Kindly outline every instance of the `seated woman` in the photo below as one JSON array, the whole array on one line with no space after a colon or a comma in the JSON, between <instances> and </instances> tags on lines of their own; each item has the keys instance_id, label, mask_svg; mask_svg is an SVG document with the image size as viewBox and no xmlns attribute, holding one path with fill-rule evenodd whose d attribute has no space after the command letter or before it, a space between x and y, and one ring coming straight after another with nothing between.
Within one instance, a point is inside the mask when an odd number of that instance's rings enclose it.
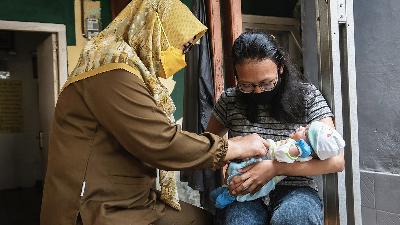
<instances>
[{"instance_id":1,"label":"seated woman","mask_svg":"<svg viewBox=\"0 0 400 225\"><path fill-rule=\"evenodd\" d=\"M240 171L246 167L259 162L264 159L276 160L280 162L291 163L298 161L302 162L310 160L314 157L323 160L339 155L344 148L345 143L342 137L338 132L327 125L318 121L315 121L306 127L301 127L291 134L289 139L275 142L271 139L267 140L269 147L268 154L263 158L253 158L238 162L230 162L227 171L227 184L231 181L234 176L241 175ZM249 194L237 196L231 195L226 185L216 189L211 194L212 200L214 201L217 208L223 208L237 200L241 202L254 200L259 198L266 197L262 200L269 202L268 194L275 188L276 184L285 178L285 176L277 176L264 185L260 190L253 194Z\"/></svg>"},{"instance_id":2,"label":"seated woman","mask_svg":"<svg viewBox=\"0 0 400 225\"><path fill-rule=\"evenodd\" d=\"M307 82L303 75L298 71L276 42L273 36L260 32L245 32L238 37L233 46L233 62L238 83L237 87L227 89L218 100L208 126L208 131L223 136L228 130L231 137L242 136L247 134L256 133L266 139L278 140L287 139L298 127L306 125L314 121L319 121L333 128L333 115L323 96L315 86ZM257 192L265 184L275 176L288 176L276 185L275 190L269 194L269 202L266 206L261 199L242 202L235 201L224 209L224 223L229 225L236 224L252 225L257 224L323 224L323 206L317 192L316 182L309 176L313 176L341 171L344 167L344 160L343 151L338 155L325 160L312 159L306 162L283 163L273 160L263 160L246 168L241 171L242 175L233 177L229 185L230 192L234 195L244 195Z\"/></svg>"}]
</instances>

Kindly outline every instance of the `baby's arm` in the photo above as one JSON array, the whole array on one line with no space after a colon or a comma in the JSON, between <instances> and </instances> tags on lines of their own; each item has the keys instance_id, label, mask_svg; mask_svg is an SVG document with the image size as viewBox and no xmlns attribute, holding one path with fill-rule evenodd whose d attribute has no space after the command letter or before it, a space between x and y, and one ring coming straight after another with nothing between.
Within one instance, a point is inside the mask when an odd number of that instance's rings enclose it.
<instances>
[{"instance_id":1,"label":"baby's arm","mask_svg":"<svg viewBox=\"0 0 400 225\"><path fill-rule=\"evenodd\" d=\"M281 162L289 163L293 163L298 157L300 153L299 149L297 149L296 144L295 146L296 141L290 138L288 139L276 142L271 141L273 140L268 140L270 145L268 154L272 160L275 160Z\"/></svg>"},{"instance_id":2,"label":"baby's arm","mask_svg":"<svg viewBox=\"0 0 400 225\"><path fill-rule=\"evenodd\" d=\"M309 146L305 141L301 140L296 141L296 140L290 138L285 140L284 140L274 143L274 145L270 145L269 154L270 155L272 160L276 160L280 162L291 163L295 161L306 161L311 159L310 155L312 154L312 150Z\"/></svg>"}]
</instances>

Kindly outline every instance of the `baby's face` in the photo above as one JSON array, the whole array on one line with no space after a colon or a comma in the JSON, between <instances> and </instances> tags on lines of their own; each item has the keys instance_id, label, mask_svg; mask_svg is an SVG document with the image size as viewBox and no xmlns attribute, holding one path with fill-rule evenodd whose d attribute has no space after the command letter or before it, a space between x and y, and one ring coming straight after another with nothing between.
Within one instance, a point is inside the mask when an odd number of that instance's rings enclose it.
<instances>
[{"instance_id":1,"label":"baby's face","mask_svg":"<svg viewBox=\"0 0 400 225\"><path fill-rule=\"evenodd\" d=\"M300 126L295 132L290 135L290 139L291 138L297 141L297 140L304 139L302 140L307 140L307 135L308 127L304 127Z\"/></svg>"}]
</instances>

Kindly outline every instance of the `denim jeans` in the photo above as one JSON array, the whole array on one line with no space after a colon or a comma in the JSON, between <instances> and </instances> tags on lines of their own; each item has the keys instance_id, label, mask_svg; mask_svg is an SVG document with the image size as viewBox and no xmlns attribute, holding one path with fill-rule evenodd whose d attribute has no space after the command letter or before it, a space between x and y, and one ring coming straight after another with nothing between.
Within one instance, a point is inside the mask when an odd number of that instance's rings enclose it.
<instances>
[{"instance_id":1,"label":"denim jeans","mask_svg":"<svg viewBox=\"0 0 400 225\"><path fill-rule=\"evenodd\" d=\"M270 193L270 203L267 207L261 199L257 199L253 201L241 202L234 202L227 207L222 214L223 218L222 220L224 225L265 225L269 224L276 225L323 225L323 207L322 202L315 190L309 187L300 187L278 186L275 190Z\"/></svg>"}]
</instances>

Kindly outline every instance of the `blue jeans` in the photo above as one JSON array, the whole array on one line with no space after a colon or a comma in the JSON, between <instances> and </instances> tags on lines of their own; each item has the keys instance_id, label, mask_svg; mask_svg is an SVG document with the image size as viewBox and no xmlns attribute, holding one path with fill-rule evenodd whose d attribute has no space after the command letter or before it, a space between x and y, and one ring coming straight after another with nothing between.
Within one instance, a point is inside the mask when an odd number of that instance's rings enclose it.
<instances>
[{"instance_id":1,"label":"blue jeans","mask_svg":"<svg viewBox=\"0 0 400 225\"><path fill-rule=\"evenodd\" d=\"M270 193L270 202L269 206L266 206L261 199L245 202L235 202L229 205L224 211L222 220L224 225L265 225L269 224L276 225L323 225L323 207L322 202L315 190L309 187L298 187L278 186L275 190Z\"/></svg>"}]
</instances>

